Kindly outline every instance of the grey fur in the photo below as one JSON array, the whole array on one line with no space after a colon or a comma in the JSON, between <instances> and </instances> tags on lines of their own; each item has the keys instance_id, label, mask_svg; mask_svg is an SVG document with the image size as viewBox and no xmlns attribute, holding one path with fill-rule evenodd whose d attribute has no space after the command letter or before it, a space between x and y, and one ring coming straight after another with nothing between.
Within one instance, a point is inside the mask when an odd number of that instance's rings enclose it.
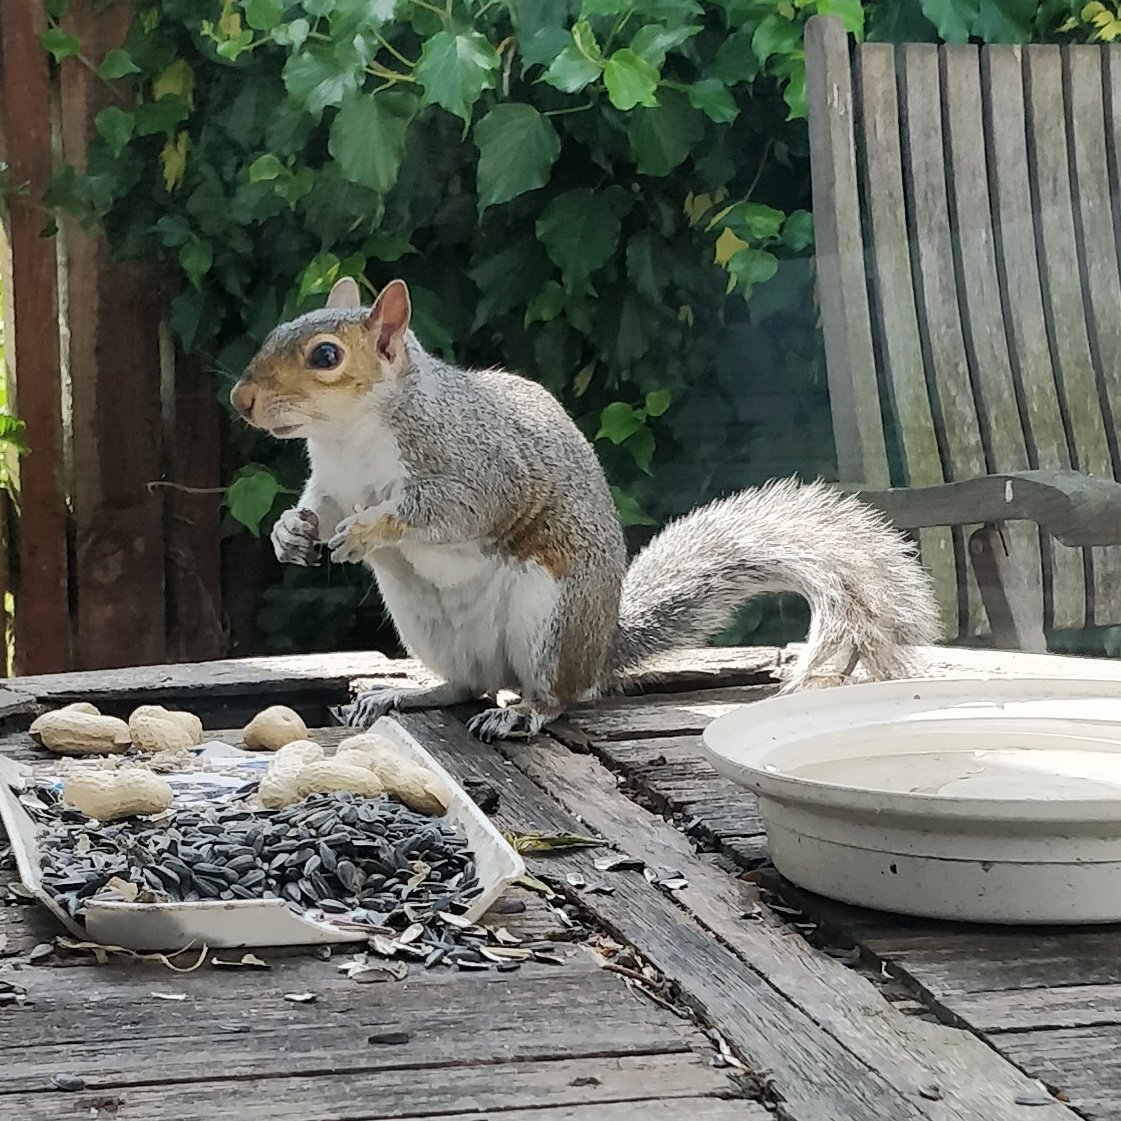
<instances>
[{"instance_id":1,"label":"grey fur","mask_svg":"<svg viewBox=\"0 0 1121 1121\"><path fill-rule=\"evenodd\" d=\"M431 696L483 696L511 687L521 693L521 706L484 712L471 725L484 738L531 734L574 702L617 688L649 658L679 647L700 644L724 627L738 605L755 594L786 589L806 596L814 614L807 649L791 674L790 689L846 676L859 659L872 678L894 678L910 671L908 646L933 642L938 623L929 581L906 541L870 509L822 484L775 483L710 504L669 525L627 568L623 534L608 485L592 447L551 394L529 380L499 370L466 371L429 356L409 333L404 370L374 386L365 398L339 403L325 390L305 408L312 473L298 506L318 513L320 541L336 533L332 543L341 556L356 555L348 536L356 504L373 516L388 513L408 525L406 540L366 555L405 646L449 685ZM245 377L274 363L292 361L311 335L363 319L366 311L331 308L278 327ZM385 690L362 697L351 719L365 725L387 710L424 704L426 697ZM289 518L276 544L289 560L304 559L301 526ZM473 583L456 584L459 549L467 566L493 556L494 576L484 563ZM400 469L378 475L388 446L400 459Z\"/></svg>"}]
</instances>

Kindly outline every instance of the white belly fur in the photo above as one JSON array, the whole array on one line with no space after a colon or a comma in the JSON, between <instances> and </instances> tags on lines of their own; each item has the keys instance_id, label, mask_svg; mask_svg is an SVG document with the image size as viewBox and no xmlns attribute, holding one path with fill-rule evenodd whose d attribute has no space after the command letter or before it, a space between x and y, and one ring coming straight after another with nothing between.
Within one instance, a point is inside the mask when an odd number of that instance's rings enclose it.
<instances>
[{"instance_id":1,"label":"white belly fur","mask_svg":"<svg viewBox=\"0 0 1121 1121\"><path fill-rule=\"evenodd\" d=\"M512 560L472 544L440 546L412 542L380 552L370 560L384 601L408 650L446 680L470 686L480 694L515 688L525 696L539 695L548 683L539 681L543 661L540 654L558 605L559 587L555 578L538 563Z\"/></svg>"}]
</instances>

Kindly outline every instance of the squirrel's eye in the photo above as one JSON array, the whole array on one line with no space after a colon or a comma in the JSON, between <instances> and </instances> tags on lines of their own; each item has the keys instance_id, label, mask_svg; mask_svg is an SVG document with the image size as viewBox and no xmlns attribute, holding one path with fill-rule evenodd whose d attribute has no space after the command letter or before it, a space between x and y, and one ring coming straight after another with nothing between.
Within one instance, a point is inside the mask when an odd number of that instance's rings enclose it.
<instances>
[{"instance_id":1,"label":"squirrel's eye","mask_svg":"<svg viewBox=\"0 0 1121 1121\"><path fill-rule=\"evenodd\" d=\"M335 368L339 365L342 355L341 349L336 344L324 342L314 347L308 356L308 363L311 368L319 370L330 370Z\"/></svg>"}]
</instances>

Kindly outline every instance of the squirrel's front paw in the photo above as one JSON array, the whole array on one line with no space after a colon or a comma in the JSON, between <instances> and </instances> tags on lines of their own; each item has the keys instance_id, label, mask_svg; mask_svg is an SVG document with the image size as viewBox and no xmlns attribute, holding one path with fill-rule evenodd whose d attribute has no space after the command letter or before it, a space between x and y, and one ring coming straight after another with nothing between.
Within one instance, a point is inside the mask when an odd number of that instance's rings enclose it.
<instances>
[{"instance_id":1,"label":"squirrel's front paw","mask_svg":"<svg viewBox=\"0 0 1121 1121\"><path fill-rule=\"evenodd\" d=\"M270 535L276 557L280 562L307 567L317 564L318 530L318 519L314 511L292 508L284 512L277 520Z\"/></svg>"},{"instance_id":2,"label":"squirrel's front paw","mask_svg":"<svg viewBox=\"0 0 1121 1121\"><path fill-rule=\"evenodd\" d=\"M358 511L338 524L334 536L328 540L327 545L334 563L360 563L372 553L402 539L405 527L397 516L374 508Z\"/></svg>"}]
</instances>

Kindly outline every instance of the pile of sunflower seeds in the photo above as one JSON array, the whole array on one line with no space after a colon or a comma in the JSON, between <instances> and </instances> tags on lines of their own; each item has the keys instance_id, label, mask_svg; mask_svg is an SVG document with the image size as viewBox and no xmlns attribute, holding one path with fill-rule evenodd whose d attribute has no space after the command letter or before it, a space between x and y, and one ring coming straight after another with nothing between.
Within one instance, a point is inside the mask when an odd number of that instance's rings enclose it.
<instances>
[{"instance_id":1,"label":"pile of sunflower seeds","mask_svg":"<svg viewBox=\"0 0 1121 1121\"><path fill-rule=\"evenodd\" d=\"M81 917L87 899L98 898L144 902L282 899L293 912L357 927L402 929L441 915L458 917L480 891L473 859L464 838L443 820L418 814L390 798L361 799L345 793L311 796L300 803L277 811L253 809L236 802L210 807L188 806L154 821L135 819L104 825L62 805L54 789L44 786L22 800L45 827L39 836L44 886L72 916Z\"/></svg>"}]
</instances>

